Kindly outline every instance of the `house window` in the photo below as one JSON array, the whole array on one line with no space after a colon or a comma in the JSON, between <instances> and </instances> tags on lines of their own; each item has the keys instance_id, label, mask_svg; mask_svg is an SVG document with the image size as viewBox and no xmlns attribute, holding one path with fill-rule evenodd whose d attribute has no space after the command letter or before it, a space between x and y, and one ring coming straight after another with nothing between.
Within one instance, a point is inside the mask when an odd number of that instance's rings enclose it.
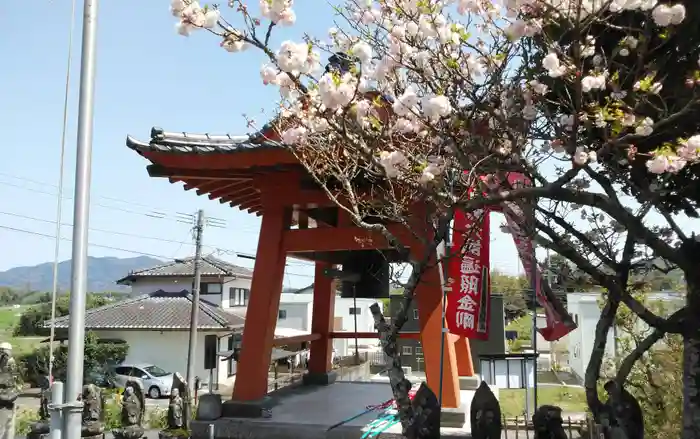
<instances>
[{"instance_id":1,"label":"house window","mask_svg":"<svg viewBox=\"0 0 700 439\"><path fill-rule=\"evenodd\" d=\"M416 320L418 320L419 316L418 318L418 311L419 310L415 309L413 311L413 318Z\"/></svg>"},{"instance_id":2,"label":"house window","mask_svg":"<svg viewBox=\"0 0 700 439\"><path fill-rule=\"evenodd\" d=\"M353 308L349 308L349 314L352 315L361 315L361 308L355 307L351 307Z\"/></svg>"},{"instance_id":3,"label":"house window","mask_svg":"<svg viewBox=\"0 0 700 439\"><path fill-rule=\"evenodd\" d=\"M248 289L231 287L229 290L229 306L247 306L250 291Z\"/></svg>"},{"instance_id":4,"label":"house window","mask_svg":"<svg viewBox=\"0 0 700 439\"><path fill-rule=\"evenodd\" d=\"M410 346L403 346L402 349L402 355L412 355L412 347Z\"/></svg>"},{"instance_id":5,"label":"house window","mask_svg":"<svg viewBox=\"0 0 700 439\"><path fill-rule=\"evenodd\" d=\"M222 288L222 284L218 283L201 283L200 288L200 294L205 295L221 294L223 290Z\"/></svg>"},{"instance_id":6,"label":"house window","mask_svg":"<svg viewBox=\"0 0 700 439\"><path fill-rule=\"evenodd\" d=\"M415 354L418 355L423 355L422 347L420 346L416 346L415 349Z\"/></svg>"},{"instance_id":7,"label":"house window","mask_svg":"<svg viewBox=\"0 0 700 439\"><path fill-rule=\"evenodd\" d=\"M281 320L286 319L287 317L287 310L279 310L278 313L278 319Z\"/></svg>"}]
</instances>

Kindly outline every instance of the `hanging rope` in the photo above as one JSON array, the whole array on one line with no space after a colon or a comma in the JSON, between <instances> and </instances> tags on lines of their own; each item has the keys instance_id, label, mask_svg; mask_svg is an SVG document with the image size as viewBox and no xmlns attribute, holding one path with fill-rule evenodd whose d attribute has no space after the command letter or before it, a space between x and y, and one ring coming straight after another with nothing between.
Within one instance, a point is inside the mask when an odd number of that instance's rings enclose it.
<instances>
[{"instance_id":1,"label":"hanging rope","mask_svg":"<svg viewBox=\"0 0 700 439\"><path fill-rule=\"evenodd\" d=\"M441 264L441 285L442 291L441 314L441 329L440 364L440 368L438 401L440 406L442 405L443 388L444 380L444 362L445 340L447 336L446 319L447 291L446 287L449 283L449 263L444 260L446 256L450 255L451 250L452 237L450 233L451 224L454 219L454 209L451 209L451 219L447 223L447 230L444 237L444 250L443 255L437 254L438 260L442 259ZM451 194L454 190L456 176L452 175L449 184Z\"/></svg>"},{"instance_id":2,"label":"hanging rope","mask_svg":"<svg viewBox=\"0 0 700 439\"><path fill-rule=\"evenodd\" d=\"M53 266L53 279L51 303L51 322L49 344L49 364L48 369L49 385L53 384L53 372L54 350L56 307L58 284L58 271L61 236L62 204L64 185L64 168L66 139L68 115L68 106L70 90L71 64L76 6L76 0L72 0L71 5L71 14L69 32L67 62L63 111L63 116L58 187L56 214L55 235L54 261Z\"/></svg>"}]
</instances>

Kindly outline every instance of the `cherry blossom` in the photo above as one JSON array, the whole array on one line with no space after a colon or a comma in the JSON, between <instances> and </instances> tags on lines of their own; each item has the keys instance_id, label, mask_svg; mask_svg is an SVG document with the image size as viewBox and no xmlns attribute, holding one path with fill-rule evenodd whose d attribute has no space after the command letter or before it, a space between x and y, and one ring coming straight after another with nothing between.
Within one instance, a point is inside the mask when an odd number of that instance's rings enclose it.
<instances>
[{"instance_id":1,"label":"cherry blossom","mask_svg":"<svg viewBox=\"0 0 700 439\"><path fill-rule=\"evenodd\" d=\"M543 60L542 67L548 71L549 76L556 78L561 76L566 73L566 67L561 64L559 58L556 53L551 52Z\"/></svg>"},{"instance_id":2,"label":"cherry blossom","mask_svg":"<svg viewBox=\"0 0 700 439\"><path fill-rule=\"evenodd\" d=\"M401 168L407 164L407 160L404 154L400 151L382 151L380 155L380 163L384 168L386 175L390 178L394 178L400 176Z\"/></svg>"},{"instance_id":3,"label":"cherry blossom","mask_svg":"<svg viewBox=\"0 0 700 439\"><path fill-rule=\"evenodd\" d=\"M283 143L302 144L314 134L329 132L350 116L366 134L378 129L386 134L415 136L427 139L439 129L453 129L453 122L459 124L464 104L475 98L469 93L496 75L507 60L502 53L489 53L489 42L477 34L504 41L503 52L518 49L518 40L540 34L552 20L579 15L582 21L595 14L634 11L647 15L654 25L670 31L685 20L686 10L682 3L657 4L657 0L486 0L430 1L430 9L417 0L367 0L344 2L352 30L328 29L329 43L323 43L310 36L302 40L284 40L276 49L268 48L260 72L261 83L279 88L282 117L294 117L297 125L283 130ZM594 36L585 33L569 45L550 44L540 66L530 66L536 73L509 90L504 84L496 94L504 105L484 115L489 131L512 130L511 118L535 124L547 117L561 138L539 143L541 153L568 154L574 167L597 162L595 147L569 146L588 142L571 142L589 127L647 137L654 132L654 119L635 115L633 101L663 92L662 76L653 71L642 71L631 90L625 89L611 73L615 56L624 57L640 49L641 34L631 32L622 38L613 53L603 53ZM293 0L260 0L258 10L250 6L235 8L247 17L247 25L234 30L222 17L218 8L205 6L194 0L171 0L170 11L178 19L177 32L187 36L197 29L209 30L219 36L222 49L235 53L267 45L266 26L277 25L291 26L296 23ZM378 161L392 179L409 170L418 183L427 184L442 174L442 168L433 164L422 165L420 173L408 165L426 161L413 156L419 152L397 147L381 153ZM700 161L699 136L677 141L672 152L666 146L647 158L649 172L677 172L688 164ZM552 114L543 106L558 83L573 83L578 81L584 94L580 109ZM501 157L508 157L521 150L513 136L499 133L486 149ZM320 53L346 53L353 60L349 70L322 72ZM380 111L375 98L369 99L366 94L380 92L386 108ZM597 104L606 101L625 103L620 109ZM506 67L505 81L513 69Z\"/></svg>"},{"instance_id":4,"label":"cherry blossom","mask_svg":"<svg viewBox=\"0 0 700 439\"><path fill-rule=\"evenodd\" d=\"M635 134L642 136L650 136L653 132L653 127L654 123L652 119L647 117L643 119L635 129Z\"/></svg>"},{"instance_id":5,"label":"cherry blossom","mask_svg":"<svg viewBox=\"0 0 700 439\"><path fill-rule=\"evenodd\" d=\"M447 97L443 95L434 96L428 97L422 103L423 111L428 119L433 122L435 122L441 118L449 115L452 111L452 107Z\"/></svg>"},{"instance_id":6,"label":"cherry blossom","mask_svg":"<svg viewBox=\"0 0 700 439\"><path fill-rule=\"evenodd\" d=\"M293 0L260 0L260 10L262 16L269 19L273 22L283 25L293 25L296 20L296 16L292 8Z\"/></svg>"}]
</instances>

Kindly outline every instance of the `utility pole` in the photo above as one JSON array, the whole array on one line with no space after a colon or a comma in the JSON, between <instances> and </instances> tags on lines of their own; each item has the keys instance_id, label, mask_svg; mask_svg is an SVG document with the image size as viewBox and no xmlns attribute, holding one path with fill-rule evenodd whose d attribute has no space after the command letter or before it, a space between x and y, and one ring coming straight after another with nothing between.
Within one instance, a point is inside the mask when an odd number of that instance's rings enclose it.
<instances>
[{"instance_id":1,"label":"utility pole","mask_svg":"<svg viewBox=\"0 0 700 439\"><path fill-rule=\"evenodd\" d=\"M91 180L94 98L94 91L96 68L96 45L98 0L84 0L78 122L73 223L71 284L69 313L70 317L68 350L67 381L65 391L65 409L63 437L69 439L81 437L81 418L83 404L80 398L83 383L85 318L87 279L90 188Z\"/></svg>"},{"instance_id":2,"label":"utility pole","mask_svg":"<svg viewBox=\"0 0 700 439\"><path fill-rule=\"evenodd\" d=\"M191 404L191 399L194 395L195 362L197 358L196 353L200 296L201 274L201 262L202 236L205 222L204 211L200 209L197 214L196 224L194 229L195 237L194 279L192 296L191 323L189 338L189 344L187 360L187 371L186 378L190 393L187 404Z\"/></svg>"}]
</instances>

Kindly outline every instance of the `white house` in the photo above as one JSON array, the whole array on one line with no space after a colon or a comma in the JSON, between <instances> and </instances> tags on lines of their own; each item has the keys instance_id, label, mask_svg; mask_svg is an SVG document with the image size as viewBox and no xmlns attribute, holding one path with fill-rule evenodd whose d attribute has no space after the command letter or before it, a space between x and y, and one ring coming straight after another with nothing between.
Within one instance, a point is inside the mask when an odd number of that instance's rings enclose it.
<instances>
[{"instance_id":1,"label":"white house","mask_svg":"<svg viewBox=\"0 0 700 439\"><path fill-rule=\"evenodd\" d=\"M596 325L600 317L601 312L599 301L601 297L600 293L592 292L567 293L568 310L579 327L567 335L569 356L569 365L574 373L581 379L583 378L592 353ZM665 303L669 312L674 310L678 304L682 304L684 297L680 293L668 291L649 293L646 299L652 302L660 301ZM615 356L617 347L616 339L618 335L614 327L609 331L606 346L606 357L611 358ZM640 332L648 329L644 323L640 321Z\"/></svg>"},{"instance_id":2,"label":"white house","mask_svg":"<svg viewBox=\"0 0 700 439\"><path fill-rule=\"evenodd\" d=\"M292 293L282 293L277 322L277 327L281 327L310 332L313 307L313 285ZM335 320L334 328L335 332L355 332L355 318L357 322L357 332L374 332L374 322L369 307L378 301L374 299L357 298L354 303L352 298L343 298L335 296L334 316ZM333 344L337 354L341 356L350 355L354 352L355 339L336 339ZM358 348L372 347L378 345L378 339L358 339Z\"/></svg>"},{"instance_id":3,"label":"white house","mask_svg":"<svg viewBox=\"0 0 700 439\"><path fill-rule=\"evenodd\" d=\"M133 295L129 299L86 311L86 328L102 338L124 340L130 347L125 363L154 364L166 370L186 374L191 309L192 305L191 297L194 275L194 258L186 258L143 270L131 272L116 283L131 286ZM246 305L249 298L252 271L206 255L201 262L201 290L195 375L207 382L210 374L204 367L205 337L213 335L217 336L217 352L232 349L235 334L243 331ZM219 359L214 374L214 382L220 384L230 382L235 372L235 363L231 360ZM68 328L70 316L55 319L56 328ZM44 326L49 327L52 322L46 322Z\"/></svg>"}]
</instances>

